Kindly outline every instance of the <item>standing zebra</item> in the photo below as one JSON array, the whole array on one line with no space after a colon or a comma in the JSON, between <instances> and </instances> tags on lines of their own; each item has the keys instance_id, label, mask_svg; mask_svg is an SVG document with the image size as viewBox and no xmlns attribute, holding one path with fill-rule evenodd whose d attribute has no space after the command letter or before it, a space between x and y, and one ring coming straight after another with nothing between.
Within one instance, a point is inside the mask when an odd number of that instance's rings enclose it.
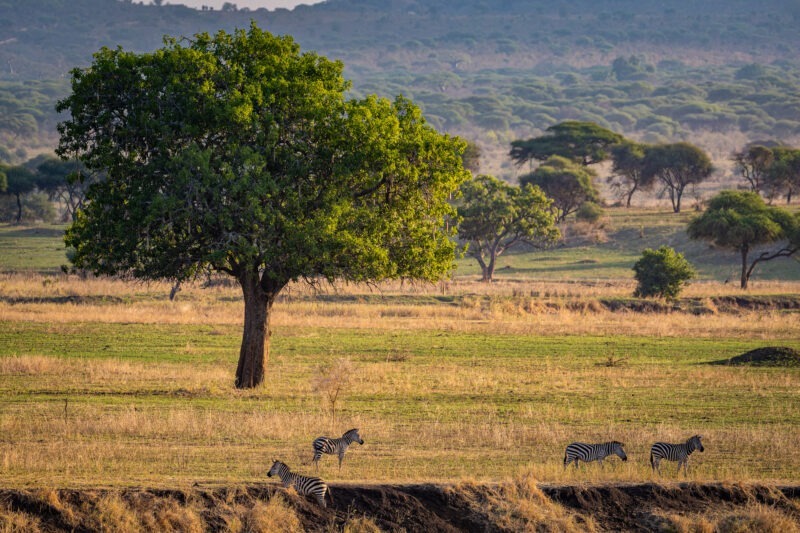
<instances>
[{"instance_id":1,"label":"standing zebra","mask_svg":"<svg viewBox=\"0 0 800 533\"><path fill-rule=\"evenodd\" d=\"M603 459L613 454L619 456L623 461L627 461L627 456L622 448L624 444L617 441L605 442L607 443L590 444L575 442L568 445L565 452L564 463L564 470L573 460L577 470L579 460L589 462L598 460L602 467Z\"/></svg>"},{"instance_id":2,"label":"standing zebra","mask_svg":"<svg viewBox=\"0 0 800 533\"><path fill-rule=\"evenodd\" d=\"M360 436L357 427L344 433L341 438L331 438L323 436L319 437L313 441L312 445L314 450L313 463L318 471L318 462L323 454L338 454L338 459L339 469L341 469L342 460L347 449L352 442L358 442L361 446L365 443Z\"/></svg>"},{"instance_id":3,"label":"standing zebra","mask_svg":"<svg viewBox=\"0 0 800 533\"><path fill-rule=\"evenodd\" d=\"M654 443L651 448L650 459L652 469L661 475L659 464L661 459L665 459L669 461L678 461L678 472L682 463L684 468L684 475L688 474L687 470L688 458L695 450L704 451L704 448L701 442L702 437L699 435L695 435L682 444L672 444L660 442Z\"/></svg>"},{"instance_id":4,"label":"standing zebra","mask_svg":"<svg viewBox=\"0 0 800 533\"><path fill-rule=\"evenodd\" d=\"M281 480L284 487L292 487L300 494L306 496L310 495L315 497L318 503L324 508L326 507L325 497L326 491L332 502L334 501L325 482L319 478L305 476L291 472L288 466L281 461L275 460L267 475L271 477L276 474Z\"/></svg>"}]
</instances>

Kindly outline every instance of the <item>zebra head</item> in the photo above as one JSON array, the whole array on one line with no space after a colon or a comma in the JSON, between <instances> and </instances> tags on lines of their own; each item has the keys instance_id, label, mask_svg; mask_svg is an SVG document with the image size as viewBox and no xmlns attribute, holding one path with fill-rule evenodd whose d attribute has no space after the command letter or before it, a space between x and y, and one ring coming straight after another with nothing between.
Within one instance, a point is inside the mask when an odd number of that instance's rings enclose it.
<instances>
[{"instance_id":1,"label":"zebra head","mask_svg":"<svg viewBox=\"0 0 800 533\"><path fill-rule=\"evenodd\" d=\"M351 442L357 442L361 445L365 444L364 443L363 439L360 437L358 428L355 428L348 431L344 434L342 438L350 441Z\"/></svg>"},{"instance_id":2,"label":"zebra head","mask_svg":"<svg viewBox=\"0 0 800 533\"><path fill-rule=\"evenodd\" d=\"M280 475L281 469L289 469L285 464L278 460L273 459L273 464L267 474L268 477L272 477L274 475Z\"/></svg>"},{"instance_id":3,"label":"zebra head","mask_svg":"<svg viewBox=\"0 0 800 533\"><path fill-rule=\"evenodd\" d=\"M704 448L701 441L702 436L698 435L695 435L688 440L687 443L688 448L692 451L695 450L699 450L700 452L704 452Z\"/></svg>"},{"instance_id":4,"label":"zebra head","mask_svg":"<svg viewBox=\"0 0 800 533\"><path fill-rule=\"evenodd\" d=\"M627 461L627 456L623 449L624 444L620 442L616 441L612 441L612 452L622 459L623 461Z\"/></svg>"}]
</instances>

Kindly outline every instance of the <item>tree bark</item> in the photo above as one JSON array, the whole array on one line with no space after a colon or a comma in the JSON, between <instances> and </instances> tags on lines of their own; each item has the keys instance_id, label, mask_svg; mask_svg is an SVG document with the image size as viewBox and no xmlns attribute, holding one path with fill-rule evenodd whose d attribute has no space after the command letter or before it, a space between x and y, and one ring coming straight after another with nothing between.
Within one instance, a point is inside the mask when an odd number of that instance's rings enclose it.
<instances>
[{"instance_id":1,"label":"tree bark","mask_svg":"<svg viewBox=\"0 0 800 533\"><path fill-rule=\"evenodd\" d=\"M748 287L749 275L747 261L748 251L748 247L745 246L741 248L742 268L740 285L741 289L747 289Z\"/></svg>"},{"instance_id":2,"label":"tree bark","mask_svg":"<svg viewBox=\"0 0 800 533\"><path fill-rule=\"evenodd\" d=\"M266 292L263 287L257 272L248 272L239 276L239 280L243 293L245 308L243 335L236 375L235 387L240 389L253 388L263 383L269 354L269 323L270 313L277 291Z\"/></svg>"},{"instance_id":3,"label":"tree bark","mask_svg":"<svg viewBox=\"0 0 800 533\"><path fill-rule=\"evenodd\" d=\"M16 223L19 224L21 223L22 210L21 195L22 194L18 193L16 195L17 210Z\"/></svg>"}]
</instances>

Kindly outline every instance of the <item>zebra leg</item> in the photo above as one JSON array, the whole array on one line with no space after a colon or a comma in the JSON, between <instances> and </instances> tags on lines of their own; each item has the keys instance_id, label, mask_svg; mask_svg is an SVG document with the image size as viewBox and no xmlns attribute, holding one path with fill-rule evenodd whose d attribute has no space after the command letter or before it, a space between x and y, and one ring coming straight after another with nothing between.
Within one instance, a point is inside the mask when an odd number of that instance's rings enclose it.
<instances>
[{"instance_id":1,"label":"zebra leg","mask_svg":"<svg viewBox=\"0 0 800 533\"><path fill-rule=\"evenodd\" d=\"M342 460L343 462L344 453L340 453L338 456L339 468L339 470L341 470Z\"/></svg>"}]
</instances>

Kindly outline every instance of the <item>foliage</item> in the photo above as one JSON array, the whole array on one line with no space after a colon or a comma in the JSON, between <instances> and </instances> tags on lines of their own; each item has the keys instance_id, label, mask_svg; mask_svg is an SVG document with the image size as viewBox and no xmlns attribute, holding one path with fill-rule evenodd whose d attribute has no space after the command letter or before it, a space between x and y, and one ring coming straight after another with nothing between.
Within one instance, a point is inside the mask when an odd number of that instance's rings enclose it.
<instances>
[{"instance_id":1,"label":"foliage","mask_svg":"<svg viewBox=\"0 0 800 533\"><path fill-rule=\"evenodd\" d=\"M647 145L627 141L611 147L612 173L608 179L610 185L624 196L626 207L630 207L633 194L640 190L648 190L652 188L655 182L655 175L644 176L644 164Z\"/></svg>"},{"instance_id":2,"label":"foliage","mask_svg":"<svg viewBox=\"0 0 800 533\"><path fill-rule=\"evenodd\" d=\"M774 162L774 155L771 149L760 145L752 145L741 151L733 153L732 158L736 169L740 174L749 186L752 192L761 193L764 187L764 181L766 176Z\"/></svg>"},{"instance_id":3,"label":"foliage","mask_svg":"<svg viewBox=\"0 0 800 533\"><path fill-rule=\"evenodd\" d=\"M22 221L23 207L22 197L34 190L36 186L35 179L35 173L24 166L19 165L2 168L2 171L6 178L6 187L3 193L15 197L17 210L14 219L18 224Z\"/></svg>"},{"instance_id":4,"label":"foliage","mask_svg":"<svg viewBox=\"0 0 800 533\"><path fill-rule=\"evenodd\" d=\"M675 301L686 282L696 276L695 270L682 254L667 246L661 246L658 250L646 249L642 252L642 257L634 264L633 268L637 282L637 286L634 293L635 297L659 297Z\"/></svg>"},{"instance_id":5,"label":"foliage","mask_svg":"<svg viewBox=\"0 0 800 533\"><path fill-rule=\"evenodd\" d=\"M780 146L771 149L773 160L765 172L765 187L768 198L772 199L781 194L786 197L787 203L791 201L793 194L800 190L800 149L796 149Z\"/></svg>"},{"instance_id":6,"label":"foliage","mask_svg":"<svg viewBox=\"0 0 800 533\"><path fill-rule=\"evenodd\" d=\"M758 263L792 255L800 248L800 215L794 215L783 209L767 206L762 198L756 193L747 191L722 191L709 201L706 211L691 221L687 229L690 238L709 241L718 247L736 251L741 254L741 273L740 282L741 288L746 289L753 271ZM776 250L761 252L751 263L748 258L750 251L760 245L766 245L786 241Z\"/></svg>"},{"instance_id":7,"label":"foliage","mask_svg":"<svg viewBox=\"0 0 800 533\"><path fill-rule=\"evenodd\" d=\"M492 176L480 175L464 183L461 188L462 197L458 210L460 221L458 232L459 238L468 243L467 254L477 260L481 267L483 281L492 281L497 257L506 251L521 244L526 243L537 246L543 246L555 241L559 234L550 210L551 202L538 187L523 185L519 187L507 184Z\"/></svg>"},{"instance_id":8,"label":"foliage","mask_svg":"<svg viewBox=\"0 0 800 533\"><path fill-rule=\"evenodd\" d=\"M518 165L522 165L532 160L544 161L555 155L568 159L583 165L595 164L604 161L609 157L608 148L623 141L623 136L591 122L566 121L547 128L548 134L523 141L519 140L512 142L510 155L512 160Z\"/></svg>"},{"instance_id":9,"label":"foliage","mask_svg":"<svg viewBox=\"0 0 800 533\"><path fill-rule=\"evenodd\" d=\"M438 279L451 271L455 246L444 221L454 213L446 200L468 174L461 165L462 141L434 132L414 104L400 96L393 102L375 97L345 100L348 84L342 76L343 65L312 53L302 53L291 37L275 37L252 24L247 32L199 34L184 47L177 39L165 39L165 46L153 53L140 54L103 48L96 54L91 68L72 71L72 94L59 103L59 111L69 111L72 118L60 124L59 156L76 156L90 172L107 172L107 178L89 187L87 204L67 232L66 243L76 248L75 264L99 274L116 274L145 279L186 280L209 270L230 274L242 286L245 303L245 323L236 384L250 388L262 382L268 344L268 319L272 303L287 283L300 279L378 280L390 278Z\"/></svg>"},{"instance_id":10,"label":"foliage","mask_svg":"<svg viewBox=\"0 0 800 533\"><path fill-rule=\"evenodd\" d=\"M586 202L596 202L600 199L598 191L594 183L595 174L592 170L563 157L554 155L542 163L535 171L520 178L521 185L531 184L540 188L547 196L553 200L553 206L556 211L558 222L564 221L568 215L574 212Z\"/></svg>"},{"instance_id":11,"label":"foliage","mask_svg":"<svg viewBox=\"0 0 800 533\"><path fill-rule=\"evenodd\" d=\"M670 198L674 213L680 212L683 194L688 186L697 184L705 180L711 175L713 168L709 157L703 150L689 143L681 142L677 143L652 146L647 150L643 161L642 176L644 180L651 180L657 178L665 188Z\"/></svg>"},{"instance_id":12,"label":"foliage","mask_svg":"<svg viewBox=\"0 0 800 533\"><path fill-rule=\"evenodd\" d=\"M576 210L575 214L577 220L595 224L595 223L599 222L605 213L602 207L596 203L592 202L585 202Z\"/></svg>"}]
</instances>

